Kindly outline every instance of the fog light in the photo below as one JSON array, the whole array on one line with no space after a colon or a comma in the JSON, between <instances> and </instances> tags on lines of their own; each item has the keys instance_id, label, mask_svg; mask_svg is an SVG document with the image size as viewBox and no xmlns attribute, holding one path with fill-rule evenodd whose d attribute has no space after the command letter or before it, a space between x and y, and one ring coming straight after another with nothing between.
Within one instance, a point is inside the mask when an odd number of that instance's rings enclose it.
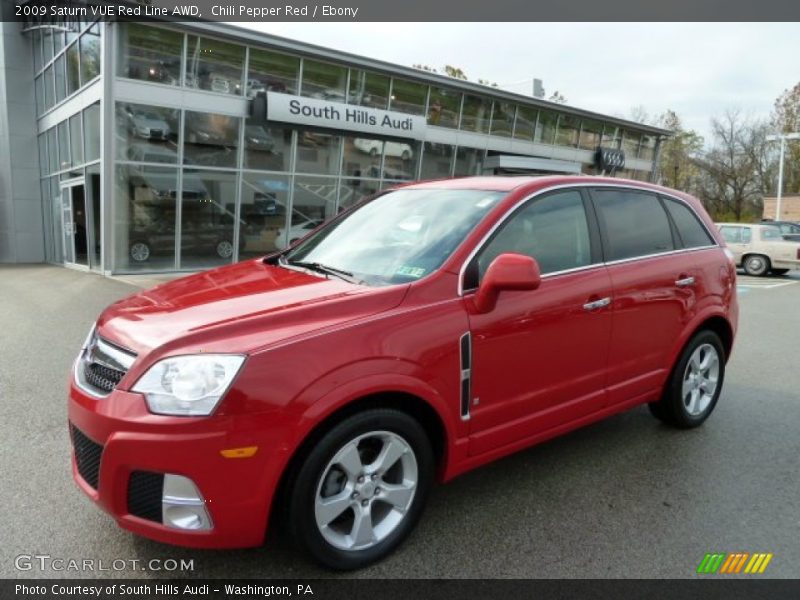
<instances>
[{"instance_id":1,"label":"fog light","mask_svg":"<svg viewBox=\"0 0 800 600\"><path fill-rule=\"evenodd\" d=\"M205 507L205 502L200 492L192 480L183 476L171 474L165 474L162 497L162 513L163 524L168 527L187 530L210 530L213 526L209 515Z\"/></svg>"}]
</instances>

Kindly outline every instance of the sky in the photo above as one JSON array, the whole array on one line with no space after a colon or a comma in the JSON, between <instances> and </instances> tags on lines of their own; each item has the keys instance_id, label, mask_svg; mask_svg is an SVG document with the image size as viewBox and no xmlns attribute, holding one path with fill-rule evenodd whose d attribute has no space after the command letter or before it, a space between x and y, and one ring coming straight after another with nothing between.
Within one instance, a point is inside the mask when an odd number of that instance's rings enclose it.
<instances>
[{"instance_id":1,"label":"sky","mask_svg":"<svg viewBox=\"0 0 800 600\"><path fill-rule=\"evenodd\" d=\"M424 64L439 68L446 64L461 67L471 80L486 79L507 90L531 95L533 77L543 79L547 95L557 90L566 97L569 105L630 119L633 107L642 106L652 118L670 108L679 114L685 126L709 137L711 118L734 108L753 118L768 118L775 100L782 92L800 82L800 26L796 23L369 23L268 23L234 23L241 26L402 65Z\"/></svg>"}]
</instances>

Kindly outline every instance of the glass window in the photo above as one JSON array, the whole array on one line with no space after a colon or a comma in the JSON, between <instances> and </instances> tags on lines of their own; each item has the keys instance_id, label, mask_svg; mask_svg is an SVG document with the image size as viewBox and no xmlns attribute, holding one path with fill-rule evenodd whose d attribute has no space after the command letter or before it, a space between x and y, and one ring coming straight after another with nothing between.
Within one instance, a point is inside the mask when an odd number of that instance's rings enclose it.
<instances>
[{"instance_id":1,"label":"glass window","mask_svg":"<svg viewBox=\"0 0 800 600\"><path fill-rule=\"evenodd\" d=\"M431 87L427 120L428 124L438 126L452 128L458 128L462 94L456 91L435 87Z\"/></svg>"},{"instance_id":2,"label":"glass window","mask_svg":"<svg viewBox=\"0 0 800 600\"><path fill-rule=\"evenodd\" d=\"M498 255L505 253L517 253L536 258L542 274L577 268L591 264L590 236L581 194L575 190L555 193L533 200L511 217L482 251L477 259L480 280L491 263Z\"/></svg>"},{"instance_id":3,"label":"glass window","mask_svg":"<svg viewBox=\"0 0 800 600\"><path fill-rule=\"evenodd\" d=\"M233 168L237 166L237 152L239 140L239 132L240 118L217 114L186 111L184 129L184 164L191 164Z\"/></svg>"},{"instance_id":4,"label":"glass window","mask_svg":"<svg viewBox=\"0 0 800 600\"><path fill-rule=\"evenodd\" d=\"M58 156L57 133L56 127L53 127L47 131L48 163L48 172L51 174L59 170Z\"/></svg>"},{"instance_id":5,"label":"glass window","mask_svg":"<svg viewBox=\"0 0 800 600\"><path fill-rule=\"evenodd\" d=\"M298 131L298 139L296 165L296 172L338 175L340 168L340 152L341 138L336 135L309 130Z\"/></svg>"},{"instance_id":6,"label":"glass window","mask_svg":"<svg viewBox=\"0 0 800 600\"><path fill-rule=\"evenodd\" d=\"M180 77L181 57L183 53L183 34L170 30L148 26L136 23L126 23L121 29L121 43L119 57L118 76L170 85L180 85ZM87 37L87 42L91 42Z\"/></svg>"},{"instance_id":7,"label":"glass window","mask_svg":"<svg viewBox=\"0 0 800 600\"><path fill-rule=\"evenodd\" d=\"M116 168L115 199L116 218L114 235L116 254L116 268L125 271L134 270L175 269L176 202L178 185L176 169L133 165L123 165Z\"/></svg>"},{"instance_id":8,"label":"glass window","mask_svg":"<svg viewBox=\"0 0 800 600\"><path fill-rule=\"evenodd\" d=\"M42 48L41 33L39 29L34 29L31 37L32 43L32 49L34 61L34 73L39 73L42 68Z\"/></svg>"},{"instance_id":9,"label":"glass window","mask_svg":"<svg viewBox=\"0 0 800 600\"><path fill-rule=\"evenodd\" d=\"M78 165L84 163L82 139L82 128L81 117L80 113L70 117L69 121L70 137L70 143L72 162L73 165Z\"/></svg>"},{"instance_id":10,"label":"glass window","mask_svg":"<svg viewBox=\"0 0 800 600\"><path fill-rule=\"evenodd\" d=\"M302 95L314 98L344 103L347 72L345 67L307 59L303 61L302 82Z\"/></svg>"},{"instance_id":11,"label":"glass window","mask_svg":"<svg viewBox=\"0 0 800 600\"><path fill-rule=\"evenodd\" d=\"M59 170L67 169L71 167L69 136L68 121L62 121L57 125L58 143L58 150Z\"/></svg>"},{"instance_id":12,"label":"glass window","mask_svg":"<svg viewBox=\"0 0 800 600\"><path fill-rule=\"evenodd\" d=\"M43 42L43 48L44 58L43 63L46 64L53 58L53 32L50 28L46 28L42 30Z\"/></svg>"},{"instance_id":13,"label":"glass window","mask_svg":"<svg viewBox=\"0 0 800 600\"><path fill-rule=\"evenodd\" d=\"M762 227L760 233L760 239L764 241L783 241L783 236L781 231L779 227L775 226L768 227Z\"/></svg>"},{"instance_id":14,"label":"glass window","mask_svg":"<svg viewBox=\"0 0 800 600\"><path fill-rule=\"evenodd\" d=\"M240 249L239 259L262 256L284 248L298 236L302 236L302 227L293 232L286 228L288 213L289 175L261 174L247 173L242 179L241 202L239 225Z\"/></svg>"},{"instance_id":15,"label":"glass window","mask_svg":"<svg viewBox=\"0 0 800 600\"><path fill-rule=\"evenodd\" d=\"M607 238L606 259L611 261L660 253L674 249L671 231L667 215L656 196L647 193L617 190L594 190L592 194L595 200L599 219L606 232Z\"/></svg>"},{"instance_id":16,"label":"glass window","mask_svg":"<svg viewBox=\"0 0 800 600\"><path fill-rule=\"evenodd\" d=\"M516 105L506 102L495 101L492 116L491 135L506 137L511 137L514 125L516 110Z\"/></svg>"},{"instance_id":17,"label":"glass window","mask_svg":"<svg viewBox=\"0 0 800 600\"><path fill-rule=\"evenodd\" d=\"M621 143L622 133L620 128L606 123L603 130L603 133L601 145L605 148L613 148L618 149Z\"/></svg>"},{"instance_id":18,"label":"glass window","mask_svg":"<svg viewBox=\"0 0 800 600\"><path fill-rule=\"evenodd\" d=\"M504 194L478 190L400 189L385 194L330 224L288 253L287 260L316 262L349 272L368 285L387 285L405 283L417 280L438 269L458 245Z\"/></svg>"},{"instance_id":19,"label":"glass window","mask_svg":"<svg viewBox=\"0 0 800 600\"><path fill-rule=\"evenodd\" d=\"M392 84L392 92L390 108L393 111L423 116L425 112L426 98L428 89L426 85L405 80L394 78Z\"/></svg>"},{"instance_id":20,"label":"glass window","mask_svg":"<svg viewBox=\"0 0 800 600\"><path fill-rule=\"evenodd\" d=\"M362 137L344 137L344 153L343 174L350 178L368 178L381 179L381 164L384 148L384 140Z\"/></svg>"},{"instance_id":21,"label":"glass window","mask_svg":"<svg viewBox=\"0 0 800 600\"><path fill-rule=\"evenodd\" d=\"M362 70L350 69L350 80L348 98L348 103L357 105L382 109L386 109L389 101L389 91L390 77Z\"/></svg>"},{"instance_id":22,"label":"glass window","mask_svg":"<svg viewBox=\"0 0 800 600\"><path fill-rule=\"evenodd\" d=\"M723 238L724 238L727 243L742 243L742 228L733 226L723 226L719 228Z\"/></svg>"},{"instance_id":23,"label":"glass window","mask_svg":"<svg viewBox=\"0 0 800 600\"><path fill-rule=\"evenodd\" d=\"M96 77L100 75L100 42L99 31L94 26L81 36L80 41L81 85L85 85ZM180 60L178 57L178 64Z\"/></svg>"},{"instance_id":24,"label":"glass window","mask_svg":"<svg viewBox=\"0 0 800 600\"><path fill-rule=\"evenodd\" d=\"M73 44L68 47L66 57L67 79L67 95L70 95L74 93L80 88L79 65L79 53L77 44Z\"/></svg>"},{"instance_id":25,"label":"glass window","mask_svg":"<svg viewBox=\"0 0 800 600\"><path fill-rule=\"evenodd\" d=\"M633 159L638 157L638 149L641 137L640 134L628 131L625 130L623 139L622 146L626 159Z\"/></svg>"},{"instance_id":26,"label":"glass window","mask_svg":"<svg viewBox=\"0 0 800 600\"><path fill-rule=\"evenodd\" d=\"M195 36L188 36L185 84L187 87L227 94L242 95L242 77L245 47L212 39Z\"/></svg>"},{"instance_id":27,"label":"glass window","mask_svg":"<svg viewBox=\"0 0 800 600\"><path fill-rule=\"evenodd\" d=\"M45 109L44 75L39 75L35 80L35 94L36 98L37 116L43 113Z\"/></svg>"},{"instance_id":28,"label":"glass window","mask_svg":"<svg viewBox=\"0 0 800 600\"><path fill-rule=\"evenodd\" d=\"M654 157L654 154L656 142L656 137L649 135L642 135L641 145L638 158L645 160L652 161Z\"/></svg>"},{"instance_id":29,"label":"glass window","mask_svg":"<svg viewBox=\"0 0 800 600\"><path fill-rule=\"evenodd\" d=\"M58 104L65 99L66 95L65 63L65 58L63 54L56 59L54 63L54 72L56 96L55 100Z\"/></svg>"},{"instance_id":30,"label":"glass window","mask_svg":"<svg viewBox=\"0 0 800 600\"><path fill-rule=\"evenodd\" d=\"M576 117L563 114L559 116L555 145L569 147L577 147L578 139L580 124L580 120Z\"/></svg>"},{"instance_id":31,"label":"glass window","mask_svg":"<svg viewBox=\"0 0 800 600\"><path fill-rule=\"evenodd\" d=\"M296 94L299 68L299 58L263 50L251 48L249 57L248 76L246 88L247 97L252 97L260 91L272 91L290 94Z\"/></svg>"},{"instance_id":32,"label":"glass window","mask_svg":"<svg viewBox=\"0 0 800 600\"><path fill-rule=\"evenodd\" d=\"M534 108L526 106L519 106L517 113L515 127L513 137L516 139L534 141L538 111Z\"/></svg>"},{"instance_id":33,"label":"glass window","mask_svg":"<svg viewBox=\"0 0 800 600\"><path fill-rule=\"evenodd\" d=\"M39 157L40 175L43 177L49 174L49 164L47 148L47 134L43 133L38 136L38 145Z\"/></svg>"},{"instance_id":34,"label":"glass window","mask_svg":"<svg viewBox=\"0 0 800 600\"><path fill-rule=\"evenodd\" d=\"M85 160L89 162L100 158L100 103L98 102L86 108L83 112L83 132Z\"/></svg>"},{"instance_id":35,"label":"glass window","mask_svg":"<svg viewBox=\"0 0 800 600\"><path fill-rule=\"evenodd\" d=\"M232 263L234 256L233 233L234 229L237 176L235 172L215 172L184 169L183 174L181 199L181 253L180 268L188 269Z\"/></svg>"},{"instance_id":36,"label":"glass window","mask_svg":"<svg viewBox=\"0 0 800 600\"><path fill-rule=\"evenodd\" d=\"M57 55L64 47L64 32L59 30L54 30L53 34L54 48L54 55Z\"/></svg>"},{"instance_id":37,"label":"glass window","mask_svg":"<svg viewBox=\"0 0 800 600\"><path fill-rule=\"evenodd\" d=\"M176 109L126 103L116 103L117 157L122 160L139 162L177 164L178 136L180 112Z\"/></svg>"},{"instance_id":38,"label":"glass window","mask_svg":"<svg viewBox=\"0 0 800 600\"><path fill-rule=\"evenodd\" d=\"M489 129L489 124L491 112L491 100L483 97L473 96L468 94L464 96L462 115L460 128L463 130L481 133L487 133Z\"/></svg>"},{"instance_id":39,"label":"glass window","mask_svg":"<svg viewBox=\"0 0 800 600\"><path fill-rule=\"evenodd\" d=\"M711 237L691 209L679 201L668 198L664 198L664 203L672 219L676 226L684 248L691 248L707 246L715 243Z\"/></svg>"},{"instance_id":40,"label":"glass window","mask_svg":"<svg viewBox=\"0 0 800 600\"><path fill-rule=\"evenodd\" d=\"M336 178L324 177L296 176L295 179L290 228L289 241L302 236L304 230L309 231L335 214L337 201L337 191L338 183Z\"/></svg>"},{"instance_id":41,"label":"glass window","mask_svg":"<svg viewBox=\"0 0 800 600\"><path fill-rule=\"evenodd\" d=\"M244 161L245 168L278 171L288 171L290 167L292 130L289 128L273 127L245 122L244 143L245 152Z\"/></svg>"},{"instance_id":42,"label":"glass window","mask_svg":"<svg viewBox=\"0 0 800 600\"><path fill-rule=\"evenodd\" d=\"M372 179L342 179L340 183L338 212L341 212L359 202L365 198L378 192L381 188L380 181Z\"/></svg>"},{"instance_id":43,"label":"glass window","mask_svg":"<svg viewBox=\"0 0 800 600\"><path fill-rule=\"evenodd\" d=\"M545 144L553 144L555 141L555 136L557 128L558 114L544 110L539 110L534 137L534 142Z\"/></svg>"},{"instance_id":44,"label":"glass window","mask_svg":"<svg viewBox=\"0 0 800 600\"><path fill-rule=\"evenodd\" d=\"M485 152L486 151L472 148L459 147L456 152L455 167L454 175L457 177L464 176L481 175Z\"/></svg>"},{"instance_id":45,"label":"glass window","mask_svg":"<svg viewBox=\"0 0 800 600\"><path fill-rule=\"evenodd\" d=\"M588 120L583 120L581 127L579 143L579 147L586 150L594 150L600 146L602 137L603 125L601 122Z\"/></svg>"},{"instance_id":46,"label":"glass window","mask_svg":"<svg viewBox=\"0 0 800 600\"><path fill-rule=\"evenodd\" d=\"M401 142L388 140L384 143L384 157L383 178L398 181L406 181L416 179L417 167L419 156L419 142L405 141Z\"/></svg>"},{"instance_id":47,"label":"glass window","mask_svg":"<svg viewBox=\"0 0 800 600\"><path fill-rule=\"evenodd\" d=\"M450 177L453 162L454 150L453 145L425 142L421 172L421 179L433 179Z\"/></svg>"},{"instance_id":48,"label":"glass window","mask_svg":"<svg viewBox=\"0 0 800 600\"><path fill-rule=\"evenodd\" d=\"M66 44L68 45L77 39L77 35L82 26L79 22L71 21L65 22L66 30Z\"/></svg>"},{"instance_id":49,"label":"glass window","mask_svg":"<svg viewBox=\"0 0 800 600\"><path fill-rule=\"evenodd\" d=\"M93 268L101 268L101 228L102 218L101 195L101 185L100 164L95 164L86 168L86 184L87 202L91 206L92 216L91 220L92 244L90 251L90 263Z\"/></svg>"}]
</instances>

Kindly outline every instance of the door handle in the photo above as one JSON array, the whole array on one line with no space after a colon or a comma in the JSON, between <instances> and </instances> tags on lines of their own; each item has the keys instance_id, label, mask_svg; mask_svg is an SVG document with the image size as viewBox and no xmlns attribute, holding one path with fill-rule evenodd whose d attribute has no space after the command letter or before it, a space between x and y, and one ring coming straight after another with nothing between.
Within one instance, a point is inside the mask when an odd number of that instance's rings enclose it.
<instances>
[{"instance_id":1,"label":"door handle","mask_svg":"<svg viewBox=\"0 0 800 600\"><path fill-rule=\"evenodd\" d=\"M611 297L606 297L600 299L588 302L583 305L584 310L588 311L592 311L609 306L611 303Z\"/></svg>"},{"instance_id":2,"label":"door handle","mask_svg":"<svg viewBox=\"0 0 800 600\"><path fill-rule=\"evenodd\" d=\"M678 287L687 287L695 285L695 279L692 275L688 277L682 278L675 281L675 285Z\"/></svg>"}]
</instances>

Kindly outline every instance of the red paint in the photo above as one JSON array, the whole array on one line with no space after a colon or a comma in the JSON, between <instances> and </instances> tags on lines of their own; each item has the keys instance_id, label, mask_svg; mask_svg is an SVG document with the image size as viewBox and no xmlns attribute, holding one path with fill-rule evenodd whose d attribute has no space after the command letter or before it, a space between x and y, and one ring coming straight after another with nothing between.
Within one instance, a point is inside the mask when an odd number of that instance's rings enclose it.
<instances>
[{"instance_id":1,"label":"red paint","mask_svg":"<svg viewBox=\"0 0 800 600\"><path fill-rule=\"evenodd\" d=\"M409 394L428 404L439 417L445 438L440 477L443 481L489 461L657 397L682 346L706 319L721 317L735 334L737 319L735 271L723 252L724 242L698 202L687 195L646 184L588 177L546 177L542 178L473 178L415 184L419 187L498 190L508 192L438 271L412 284L375 288L301 273L251 260L176 280L119 301L106 309L97 322L99 336L138 353L137 361L110 396L98 401L70 384L69 419L90 438L104 446L98 494L73 470L79 486L123 527L163 542L202 547L256 546L263 541L275 491L293 454L316 426L351 402L388 392ZM502 215L531 194L555 186L612 183L647 188L681 198L699 214L720 246L611 265L598 264L577 272L540 277L535 263L517 256L491 277L507 290L488 294L489 304L477 303L474 291L459 296L459 273L467 257ZM150 414L142 396L130 391L139 376L162 357L201 351L247 353L246 364L212 417L170 417ZM132 469L182 474L194 480L207 501L215 529L204 533L179 532L126 514L127 479ZM472 396L470 420L461 419L459 337L470 330L473 343ZM225 459L220 450L248 446L260 448L252 459ZM583 304L609 296L611 305L587 312ZM675 287L675 281L692 275L697 281L691 289Z\"/></svg>"}]
</instances>

